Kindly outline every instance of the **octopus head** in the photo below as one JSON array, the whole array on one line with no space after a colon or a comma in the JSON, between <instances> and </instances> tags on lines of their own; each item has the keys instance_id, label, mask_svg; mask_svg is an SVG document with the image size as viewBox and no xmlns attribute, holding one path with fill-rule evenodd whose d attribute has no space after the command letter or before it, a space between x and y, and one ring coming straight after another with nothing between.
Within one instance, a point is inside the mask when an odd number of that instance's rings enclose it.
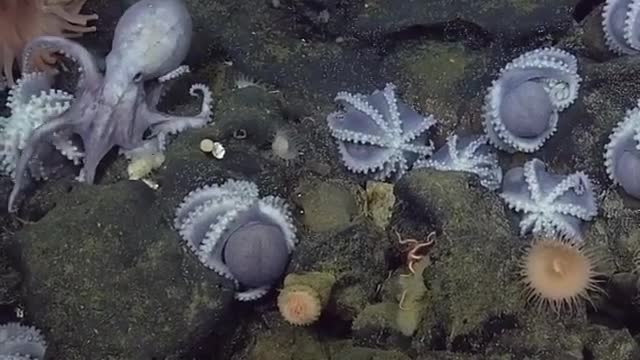
<instances>
[{"instance_id":1,"label":"octopus head","mask_svg":"<svg viewBox=\"0 0 640 360\"><path fill-rule=\"evenodd\" d=\"M289 259L289 252L285 235L279 226L262 220L246 222L229 235L224 248L223 257L225 264L238 282L248 287L258 287L271 285L283 274Z\"/></svg>"},{"instance_id":2,"label":"octopus head","mask_svg":"<svg viewBox=\"0 0 640 360\"><path fill-rule=\"evenodd\" d=\"M113 87L113 91L123 93L130 84L137 83L156 78L166 74L178 67L186 57L190 44L192 32L192 20L188 11L182 0L142 0L131 6L120 19L115 30L111 51L106 58L106 83Z\"/></svg>"},{"instance_id":3,"label":"octopus head","mask_svg":"<svg viewBox=\"0 0 640 360\"><path fill-rule=\"evenodd\" d=\"M636 149L627 149L620 153L616 162L615 173L618 180L622 187L627 193L635 198L640 199L640 151Z\"/></svg>"},{"instance_id":4,"label":"octopus head","mask_svg":"<svg viewBox=\"0 0 640 360\"><path fill-rule=\"evenodd\" d=\"M555 110L547 93L541 83L532 81L527 81L511 91L505 97L502 104L502 116L505 127L511 132L517 136L527 138L537 137L547 129L551 116Z\"/></svg>"}]
</instances>

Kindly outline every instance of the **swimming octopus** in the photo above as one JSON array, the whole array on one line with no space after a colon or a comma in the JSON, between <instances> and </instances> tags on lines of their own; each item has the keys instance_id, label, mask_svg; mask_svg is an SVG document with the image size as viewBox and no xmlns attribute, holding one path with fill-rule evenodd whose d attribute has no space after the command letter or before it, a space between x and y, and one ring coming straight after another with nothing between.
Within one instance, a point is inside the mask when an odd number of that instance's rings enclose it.
<instances>
[{"instance_id":1,"label":"swimming octopus","mask_svg":"<svg viewBox=\"0 0 640 360\"><path fill-rule=\"evenodd\" d=\"M125 152L162 150L166 134L176 133L187 128L204 126L209 122L211 114L210 103L210 92L206 86L197 84L192 87L190 93L195 96L195 90L202 92L204 97L200 113L193 116L175 116L162 113L156 109L164 87L164 81L184 72L184 67L179 66L189 51L192 30L192 20L182 0L142 0L131 6L123 15L116 26L111 51L106 58L106 71L102 75L90 53L78 43L59 37L47 36L34 39L25 49L23 60L23 70L34 51L42 48L61 52L78 63L83 71L75 91L75 100L68 111L42 125L33 132L18 161L15 171L15 183L8 201L9 211L14 212L17 195L28 178L26 174L29 161L43 142L50 142L53 136L64 136L71 140L73 136L80 136L84 150L83 166L78 180L93 184L98 163L114 146Z\"/></svg>"}]
</instances>

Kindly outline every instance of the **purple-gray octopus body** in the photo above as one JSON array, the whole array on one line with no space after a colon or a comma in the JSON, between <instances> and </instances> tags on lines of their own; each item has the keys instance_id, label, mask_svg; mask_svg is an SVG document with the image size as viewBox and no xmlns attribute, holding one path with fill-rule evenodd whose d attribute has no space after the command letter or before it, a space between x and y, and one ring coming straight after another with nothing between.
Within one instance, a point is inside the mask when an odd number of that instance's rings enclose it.
<instances>
[{"instance_id":1,"label":"purple-gray octopus body","mask_svg":"<svg viewBox=\"0 0 640 360\"><path fill-rule=\"evenodd\" d=\"M535 234L561 236L572 241L582 241L582 233L581 228L582 222L591 220L597 213L597 205L594 193L594 187L589 177L584 172L578 172L568 175L560 175L547 172L544 163L540 160L535 158L525 163L523 167L515 167L506 172L503 178L502 191L500 195L510 208L525 213L520 223L521 236L530 231Z\"/></svg>"},{"instance_id":2,"label":"purple-gray octopus body","mask_svg":"<svg viewBox=\"0 0 640 360\"><path fill-rule=\"evenodd\" d=\"M430 142L426 144L426 131L437 122L431 115L425 117L419 114L397 98L394 85L388 83L382 91L376 90L371 95L353 94L345 92L338 93L335 99L343 105L343 110L331 113L327 117L327 122L333 136L337 141L343 162L348 169L357 173L372 173L375 179L383 180L393 175L397 178L401 177L413 164L417 160L432 154L433 146Z\"/></svg>"},{"instance_id":3,"label":"purple-gray octopus body","mask_svg":"<svg viewBox=\"0 0 640 360\"><path fill-rule=\"evenodd\" d=\"M502 180L502 170L499 165L497 155L492 147L488 143L488 138L484 135L474 135L460 136L456 134L450 134L447 139L447 143L439 149L428 159L422 159L417 161L414 165L414 169L421 168L432 168L442 171L456 171L472 173L478 176L481 184L488 189L493 191L500 187Z\"/></svg>"},{"instance_id":4,"label":"purple-gray octopus body","mask_svg":"<svg viewBox=\"0 0 640 360\"><path fill-rule=\"evenodd\" d=\"M497 80L493 81L485 98L484 115L484 127L491 143L498 148L510 152L535 152L556 132L558 120L558 112L570 106L576 100L581 79L577 74L577 60L573 55L555 48L544 48L528 52L513 60L502 69Z\"/></svg>"},{"instance_id":5,"label":"purple-gray octopus body","mask_svg":"<svg viewBox=\"0 0 640 360\"><path fill-rule=\"evenodd\" d=\"M236 300L247 301L262 297L284 273L291 253L296 245L295 229L288 206L281 198L270 196L260 198L257 186L253 183L247 181L229 180L220 185L209 185L193 191L186 196L176 211L174 225L188 246L199 258L204 265L222 276L234 281L237 287Z\"/></svg>"},{"instance_id":6,"label":"purple-gray octopus body","mask_svg":"<svg viewBox=\"0 0 640 360\"><path fill-rule=\"evenodd\" d=\"M106 58L106 70L104 74L100 72L92 55L78 43L63 38L47 36L36 38L25 47L22 71L29 72L29 58L36 49L43 48L58 51L73 59L81 67L81 76L75 91L75 100L68 110L34 130L18 161L15 171L15 183L9 199L9 211L15 211L14 205L18 194L27 178L26 173L30 159L38 154L40 145L51 141L53 135L71 140L77 135L81 139L83 148L83 165L78 179L93 184L97 167L102 158L115 146L130 156L146 152L161 151L164 146L165 136L187 128L204 126L209 122L211 115L210 105L211 96L207 87L198 83L192 87L190 92L194 97L196 90L202 92L204 97L200 113L193 116L173 116L159 112L156 108L167 81L183 73L185 69L181 64L188 52L192 33L192 20L182 0L142 0L131 6L120 19L115 30L111 51Z\"/></svg>"},{"instance_id":7,"label":"purple-gray octopus body","mask_svg":"<svg viewBox=\"0 0 640 360\"><path fill-rule=\"evenodd\" d=\"M602 15L602 23L607 47L612 51L624 55L636 55L640 54L640 0L606 0Z\"/></svg>"},{"instance_id":8,"label":"purple-gray octopus body","mask_svg":"<svg viewBox=\"0 0 640 360\"><path fill-rule=\"evenodd\" d=\"M606 145L604 158L607 173L614 183L620 185L626 193L635 198L640 200L640 102L637 107L627 111L625 118L617 125L610 137L610 142Z\"/></svg>"}]
</instances>

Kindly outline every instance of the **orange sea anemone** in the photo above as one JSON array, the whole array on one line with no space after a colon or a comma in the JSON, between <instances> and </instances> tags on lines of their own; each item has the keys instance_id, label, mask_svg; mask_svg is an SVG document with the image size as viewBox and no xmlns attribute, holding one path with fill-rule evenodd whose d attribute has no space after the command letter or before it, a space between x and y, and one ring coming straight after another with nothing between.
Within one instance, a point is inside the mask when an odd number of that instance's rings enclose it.
<instances>
[{"instance_id":1,"label":"orange sea anemone","mask_svg":"<svg viewBox=\"0 0 640 360\"><path fill-rule=\"evenodd\" d=\"M86 26L88 21L97 19L97 15L84 15L78 14L87 0L0 0L0 79L5 78L10 86L14 84L13 71L14 60L20 56L24 47L29 41L38 36L47 35L70 37L78 37L84 33L97 31L94 26ZM32 65L41 70L50 70L56 58L47 52L41 52L34 56Z\"/></svg>"},{"instance_id":2,"label":"orange sea anemone","mask_svg":"<svg viewBox=\"0 0 640 360\"><path fill-rule=\"evenodd\" d=\"M320 298L315 290L308 286L302 285L294 285L289 287L285 287L280 293L277 300L279 310L285 320L290 323L296 325L308 325L316 321L319 317L322 310L322 306Z\"/></svg>"},{"instance_id":3,"label":"orange sea anemone","mask_svg":"<svg viewBox=\"0 0 640 360\"><path fill-rule=\"evenodd\" d=\"M580 299L590 301L589 291L602 291L595 277L600 274L595 270L598 261L592 252L585 250L583 246L567 241L555 239L540 239L533 242L521 262L521 272L522 280L527 287L528 299L536 302L538 306L548 306L557 313L566 308L570 311L575 309Z\"/></svg>"}]
</instances>

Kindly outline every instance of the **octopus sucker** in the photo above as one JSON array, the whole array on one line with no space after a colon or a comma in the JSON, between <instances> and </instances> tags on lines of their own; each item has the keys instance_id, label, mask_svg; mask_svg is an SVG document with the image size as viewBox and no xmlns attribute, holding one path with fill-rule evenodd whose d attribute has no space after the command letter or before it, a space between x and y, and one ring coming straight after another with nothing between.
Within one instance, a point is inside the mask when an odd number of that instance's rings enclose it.
<instances>
[{"instance_id":1,"label":"octopus sucker","mask_svg":"<svg viewBox=\"0 0 640 360\"><path fill-rule=\"evenodd\" d=\"M640 1L636 0L606 0L602 15L602 24L604 32L606 45L613 52L623 55L634 55L640 53L640 40L637 28L637 22L639 21L640 9Z\"/></svg>"},{"instance_id":2,"label":"octopus sucker","mask_svg":"<svg viewBox=\"0 0 640 360\"><path fill-rule=\"evenodd\" d=\"M24 46L33 39L39 36L48 35L68 37L77 37L85 33L97 31L95 26L87 26L88 22L99 18L96 14L85 15L79 14L86 0L67 0L63 1L43 0L4 0L0 10L0 76L5 78L8 86L14 85L13 70L14 60L22 54ZM42 49L30 58L32 62L29 69L21 68L24 72L43 71L53 71L53 65L57 59L49 52Z\"/></svg>"},{"instance_id":3,"label":"octopus sucker","mask_svg":"<svg viewBox=\"0 0 640 360\"><path fill-rule=\"evenodd\" d=\"M501 197L511 209L524 213L520 225L521 234L523 235L530 231L536 235L555 236L562 236L573 241L582 241L581 225L583 221L590 221L597 213L597 204L594 193L594 185L585 172L578 172L568 175L558 175L546 172L545 165L541 160L535 158L526 163L521 167L515 167L505 173L503 180Z\"/></svg>"},{"instance_id":4,"label":"octopus sucker","mask_svg":"<svg viewBox=\"0 0 640 360\"><path fill-rule=\"evenodd\" d=\"M345 92L338 93L335 99L342 105L342 110L327 115L327 122L333 136L337 142L339 151L346 167L350 170L357 173L372 173L375 179L383 180L391 176L400 177L409 169L416 160L431 155L433 148L432 142L427 143L425 132L437 122L432 115L422 116L405 104L397 99L394 84L387 84L383 90L376 90L371 95L353 94Z\"/></svg>"},{"instance_id":5,"label":"octopus sucker","mask_svg":"<svg viewBox=\"0 0 640 360\"><path fill-rule=\"evenodd\" d=\"M228 180L224 184L206 186L189 193L177 209L174 225L182 238L205 266L220 275L236 282L236 299L243 301L254 300L266 294L274 282L282 276L288 263L289 257L296 245L296 232L288 205L283 199L273 196L259 197L256 185L248 181Z\"/></svg>"},{"instance_id":6,"label":"octopus sucker","mask_svg":"<svg viewBox=\"0 0 640 360\"><path fill-rule=\"evenodd\" d=\"M16 199L26 180L26 167L38 149L50 143L52 137L57 136L56 144L66 149L65 153L77 162L82 155L82 167L78 176L79 181L94 183L97 168L102 159L114 146L131 159L164 151L166 137L189 128L206 126L211 120L211 93L208 87L202 84L194 84L189 91L190 95L202 97L200 113L190 116L179 116L162 113L156 107L166 83L187 71L181 64L188 52L193 27L191 19L183 0L142 0L128 8L118 22L115 31L111 50L106 59L106 69L104 74L100 72L92 55L81 45L71 40L53 36L37 37L25 47L23 65L27 66L34 51L40 49L58 51L77 62L81 69L81 76L74 93L75 99L68 110L34 130L18 160L15 169L15 184L9 198L9 209L14 212ZM82 153L69 146L77 139L81 142ZM154 32L133 31L139 28L154 28Z\"/></svg>"},{"instance_id":7,"label":"octopus sucker","mask_svg":"<svg viewBox=\"0 0 640 360\"><path fill-rule=\"evenodd\" d=\"M432 168L443 171L458 171L472 173L478 176L482 185L490 190L495 190L499 188L502 181L502 170L499 166L497 156L489 145L487 136L476 135L462 136L455 134L451 134L447 139L447 143L435 152L429 159L416 161L414 165L414 169L421 168Z\"/></svg>"},{"instance_id":8,"label":"octopus sucker","mask_svg":"<svg viewBox=\"0 0 640 360\"><path fill-rule=\"evenodd\" d=\"M558 113L572 104L576 100L581 79L577 74L577 60L573 55L556 48L544 48L531 51L520 56L505 66L500 72L498 79L494 80L485 98L484 113L484 126L490 142L499 149L511 152L533 152L539 149L556 131L559 117Z\"/></svg>"},{"instance_id":9,"label":"octopus sucker","mask_svg":"<svg viewBox=\"0 0 640 360\"><path fill-rule=\"evenodd\" d=\"M617 124L609 138L610 140L605 146L604 160L607 174L614 184L620 185L626 193L635 198L640 199L640 103L634 108L627 111L623 120Z\"/></svg>"}]
</instances>

